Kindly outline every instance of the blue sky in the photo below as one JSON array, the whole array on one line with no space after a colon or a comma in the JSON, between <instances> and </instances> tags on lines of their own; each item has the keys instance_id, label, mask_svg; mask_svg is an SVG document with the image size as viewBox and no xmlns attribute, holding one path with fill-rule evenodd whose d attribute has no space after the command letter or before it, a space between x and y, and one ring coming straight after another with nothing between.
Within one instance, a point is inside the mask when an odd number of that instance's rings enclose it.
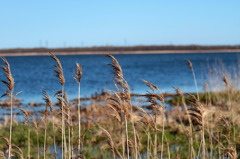
<instances>
[{"instance_id":1,"label":"blue sky","mask_svg":"<svg viewBox=\"0 0 240 159\"><path fill-rule=\"evenodd\" d=\"M39 1L27 0L16 0L6 1L0 0L0 48L28 48L44 46L53 47L99 46L112 45L121 46L128 45L164 45L173 44L177 45L198 44L205 45L232 44L230 45L240 44L240 1L234 0L188 0L120 0L94 0L73 0L69 1L51 0L43 0Z\"/></svg>"}]
</instances>

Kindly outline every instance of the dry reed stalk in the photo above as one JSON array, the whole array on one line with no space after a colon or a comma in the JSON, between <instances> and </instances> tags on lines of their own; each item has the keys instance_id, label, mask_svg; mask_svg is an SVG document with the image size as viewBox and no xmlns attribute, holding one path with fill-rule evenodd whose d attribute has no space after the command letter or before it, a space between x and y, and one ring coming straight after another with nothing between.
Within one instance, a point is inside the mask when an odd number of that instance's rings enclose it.
<instances>
[{"instance_id":1,"label":"dry reed stalk","mask_svg":"<svg viewBox=\"0 0 240 159\"><path fill-rule=\"evenodd\" d=\"M45 115L44 122L45 128L44 126L45 131L44 136L44 159L46 158L46 149L47 151L46 144L46 139L47 131L46 133L47 129L47 125L48 109L49 106L50 110L54 109L53 108L52 102L48 94L44 88L43 88L42 92L43 96L42 100L43 99L45 103Z\"/></svg>"},{"instance_id":2,"label":"dry reed stalk","mask_svg":"<svg viewBox=\"0 0 240 159\"><path fill-rule=\"evenodd\" d=\"M197 83L194 71L191 61L187 59L186 61L187 61L189 67L192 72L194 79L196 90L197 94L197 98L199 101L199 94L198 90Z\"/></svg>"},{"instance_id":3,"label":"dry reed stalk","mask_svg":"<svg viewBox=\"0 0 240 159\"><path fill-rule=\"evenodd\" d=\"M111 147L111 150L113 154L113 158L116 159L116 155L115 152L118 154L121 159L123 159L123 158L119 152L118 151L114 143L110 134L107 130L103 128L98 124L97 124L99 127L103 132L106 137L107 137L109 146Z\"/></svg>"},{"instance_id":4,"label":"dry reed stalk","mask_svg":"<svg viewBox=\"0 0 240 159\"><path fill-rule=\"evenodd\" d=\"M145 125L145 129L147 132L146 131L147 137L147 159L150 159L151 152L150 149L150 127L151 125L154 129L155 131L156 129L156 127L154 123L153 125L154 121L153 123L152 118L149 117L145 110L140 107L135 107L143 113L142 115L142 119L141 122Z\"/></svg>"},{"instance_id":5,"label":"dry reed stalk","mask_svg":"<svg viewBox=\"0 0 240 159\"><path fill-rule=\"evenodd\" d=\"M164 133L164 129L165 121L164 123L165 115L165 102L163 94L157 86L152 83L145 80L142 81L146 84L144 85L148 86L152 91L152 93L149 93L145 95L147 99L148 102L151 103L151 104L153 108L153 112L155 120L155 124L157 124L157 115L161 114L162 116L162 135L161 152L161 159L163 158L163 151ZM155 130L154 151L154 158L157 158L157 130ZM156 90L161 94L157 94L155 90ZM159 100L162 104L158 103Z\"/></svg>"},{"instance_id":6,"label":"dry reed stalk","mask_svg":"<svg viewBox=\"0 0 240 159\"><path fill-rule=\"evenodd\" d=\"M202 104L196 99L194 95L188 93L188 95L192 98L188 101L194 106L193 108L189 108L188 111L190 116L195 119L195 122L198 127L199 125L199 129L197 130L201 130L201 134L202 138L201 137L202 149L202 158L205 159L206 157L206 151L205 153L206 147L205 143L204 130L205 132L204 128L205 124L204 117L204 108Z\"/></svg>"},{"instance_id":7,"label":"dry reed stalk","mask_svg":"<svg viewBox=\"0 0 240 159\"><path fill-rule=\"evenodd\" d=\"M193 130L192 121L191 121L189 113L187 107L185 100L185 98L182 92L179 88L175 87L173 87L176 91L177 95L179 95L181 97L184 108L187 114L189 124L190 124L189 136L190 138L189 137L190 141L190 151L191 149L190 154L190 158L195 158L195 151L193 145L193 141L192 134Z\"/></svg>"},{"instance_id":8,"label":"dry reed stalk","mask_svg":"<svg viewBox=\"0 0 240 159\"><path fill-rule=\"evenodd\" d=\"M68 100L68 96L66 92L64 91L60 91L56 92L56 95L58 95L58 99L61 99L62 96L64 100L63 102L65 110L64 108L65 115L64 116L66 115L67 117L67 121L65 118L65 122L67 122L71 124L72 122L70 111L70 105ZM68 151L69 149L68 155L69 159L71 158L71 129L72 128L68 127L69 136L68 137Z\"/></svg>"},{"instance_id":9,"label":"dry reed stalk","mask_svg":"<svg viewBox=\"0 0 240 159\"><path fill-rule=\"evenodd\" d=\"M48 102L48 105L50 109L52 116L53 130L53 136L54 150L54 155L55 159L57 159L57 152L56 148L55 133L55 127L54 114L53 105L49 96L47 92L45 90L44 94L44 98L47 98L47 100L43 99L46 101L44 102Z\"/></svg>"},{"instance_id":10,"label":"dry reed stalk","mask_svg":"<svg viewBox=\"0 0 240 159\"><path fill-rule=\"evenodd\" d=\"M207 91L207 95L205 95L209 98L206 98L207 107L209 108L213 107L212 106L211 96L208 84L206 81L202 81L204 82L204 89L206 93ZM213 132L213 128L211 126L209 134L210 146L210 158L213 158L213 141L212 136ZM211 114L211 121L213 121L213 114Z\"/></svg>"},{"instance_id":11,"label":"dry reed stalk","mask_svg":"<svg viewBox=\"0 0 240 159\"><path fill-rule=\"evenodd\" d=\"M106 55L108 54L104 55L112 59L112 63L110 64L109 64L113 69L114 79L117 85L119 85L122 89L121 93L120 91L120 95L123 105L121 106L125 107L124 116L125 127L126 139L127 154L127 158L129 159L129 148L128 144L129 144L128 140L128 136L127 119L127 114L126 110L128 110L130 106L131 125L132 124L134 140L135 158L137 158L138 154L137 142L135 126L134 125L132 107L130 94L130 90L127 82L123 77L123 75L121 67L118 62L112 55Z\"/></svg>"},{"instance_id":12,"label":"dry reed stalk","mask_svg":"<svg viewBox=\"0 0 240 159\"><path fill-rule=\"evenodd\" d=\"M30 159L31 158L30 153L30 121L29 116L27 111L21 108L18 109L21 110L23 113L25 117L26 122L25 123L27 124L28 128L28 158Z\"/></svg>"},{"instance_id":13,"label":"dry reed stalk","mask_svg":"<svg viewBox=\"0 0 240 159\"><path fill-rule=\"evenodd\" d=\"M222 77L223 75L223 79L222 79L226 86L227 91L228 95L228 101L230 104L231 117L232 121L233 131L233 138L235 142L235 132L234 121L233 117L234 111L233 113L233 108L231 100L231 96L229 83L227 79L227 78L223 72Z\"/></svg>"},{"instance_id":14,"label":"dry reed stalk","mask_svg":"<svg viewBox=\"0 0 240 159\"><path fill-rule=\"evenodd\" d=\"M124 133L123 131L125 118L124 120L124 109L121 105L121 103L120 105L121 100L120 96L116 93L114 91L115 97L118 99L113 98L109 98L108 101L107 106L114 111L113 112L111 115L112 116L117 119L117 120L121 125L121 129L122 149L123 149L122 154L123 158L125 158L125 153L124 138Z\"/></svg>"},{"instance_id":15,"label":"dry reed stalk","mask_svg":"<svg viewBox=\"0 0 240 159\"><path fill-rule=\"evenodd\" d=\"M39 159L40 154L39 153L40 153L39 148L39 140L38 127L37 122L33 115L29 115L32 117L32 123L34 128L36 132L37 138L37 152L38 150L37 154L38 153L38 157L37 158Z\"/></svg>"},{"instance_id":16,"label":"dry reed stalk","mask_svg":"<svg viewBox=\"0 0 240 159\"><path fill-rule=\"evenodd\" d=\"M55 75L59 80L60 83L62 87L62 93L64 90L65 79L63 73L63 69L60 61L59 60L54 54L50 53L50 55L54 61L58 64L56 65L54 65L55 70L54 68ZM66 159L66 146L65 131L65 127L64 123L65 125L64 120L65 122L64 116L65 112L63 112L64 111L63 106L63 99L61 104L62 106L62 131L63 131L62 134L62 159L63 159L64 155L63 156L64 152L63 150L65 150L65 159ZM62 95L62 100L63 98L63 93Z\"/></svg>"},{"instance_id":17,"label":"dry reed stalk","mask_svg":"<svg viewBox=\"0 0 240 159\"><path fill-rule=\"evenodd\" d=\"M80 99L80 84L82 76L82 66L80 66L77 62L76 65L77 70L78 71L74 72L75 77L74 78L78 84L78 129L79 127L78 132L78 154L80 154L81 150L81 114Z\"/></svg>"},{"instance_id":18,"label":"dry reed stalk","mask_svg":"<svg viewBox=\"0 0 240 159\"><path fill-rule=\"evenodd\" d=\"M6 66L1 66L1 68L2 68L7 79L7 81L2 80L3 83L7 86L7 90L4 94L3 96L7 95L10 96L10 100L11 112L10 125L9 142L9 150L8 159L12 158L11 157L11 145L12 129L12 120L13 116L12 118L13 101L13 97L14 83L14 78L12 76L11 69L10 71L10 66L8 62L5 58L1 57L1 59L2 59Z\"/></svg>"}]
</instances>

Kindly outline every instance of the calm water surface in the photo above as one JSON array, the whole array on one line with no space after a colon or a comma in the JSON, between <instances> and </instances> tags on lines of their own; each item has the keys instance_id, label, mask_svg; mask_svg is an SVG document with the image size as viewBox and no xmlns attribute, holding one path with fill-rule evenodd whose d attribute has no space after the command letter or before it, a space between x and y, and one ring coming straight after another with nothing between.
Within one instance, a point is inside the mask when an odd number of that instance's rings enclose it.
<instances>
[{"instance_id":1,"label":"calm water surface","mask_svg":"<svg viewBox=\"0 0 240 159\"><path fill-rule=\"evenodd\" d=\"M127 80L133 93L137 93L144 94L149 89L143 84L142 79L149 81L157 85L164 92L175 92L172 88L173 86L181 88L183 92L195 92L195 87L192 75L185 60L189 59L193 64L200 91L202 90L204 75L208 64L209 66L215 65L216 59L222 59L227 69L237 68L238 53L198 53L194 54L140 54L135 55L131 54L123 55L114 55L121 65L125 79ZM24 91L17 97L23 99L23 103L36 102L43 102L42 97L42 91L41 87L45 87L53 99L53 95L52 91L57 91L61 89L58 79L54 76L53 67L55 61L48 56L26 56L22 57L6 57L10 64L15 81L15 92ZM61 62L64 70L64 74L66 82L65 87L70 99L77 98L78 85L73 78L73 71L75 68L75 63L77 62L83 66L83 72L81 86L81 96L89 96L104 89L110 89L114 90L114 85L112 79L111 67L108 65L111 61L109 58L102 55L70 55L66 56L57 56ZM0 90L2 94L6 88L3 84L0 84ZM1 70L1 80L5 78Z\"/></svg>"}]
</instances>

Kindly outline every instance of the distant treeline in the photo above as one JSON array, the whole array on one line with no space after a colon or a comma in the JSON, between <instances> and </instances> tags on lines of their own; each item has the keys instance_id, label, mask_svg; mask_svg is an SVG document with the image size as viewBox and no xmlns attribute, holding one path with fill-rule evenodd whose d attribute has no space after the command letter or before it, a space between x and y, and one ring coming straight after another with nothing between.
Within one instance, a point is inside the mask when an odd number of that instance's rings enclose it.
<instances>
[{"instance_id":1,"label":"distant treeline","mask_svg":"<svg viewBox=\"0 0 240 159\"><path fill-rule=\"evenodd\" d=\"M56 52L102 52L104 51L109 52L113 51L116 52L139 51L150 51L177 50L224 50L229 49L233 50L236 49L240 49L240 45L218 45L212 46L214 45L209 46L197 45L154 45L150 46L125 46L119 47L113 46L93 47L84 47L64 48L24 48L6 49L2 49L1 48L0 53L19 53L42 52L47 52L51 51Z\"/></svg>"}]
</instances>

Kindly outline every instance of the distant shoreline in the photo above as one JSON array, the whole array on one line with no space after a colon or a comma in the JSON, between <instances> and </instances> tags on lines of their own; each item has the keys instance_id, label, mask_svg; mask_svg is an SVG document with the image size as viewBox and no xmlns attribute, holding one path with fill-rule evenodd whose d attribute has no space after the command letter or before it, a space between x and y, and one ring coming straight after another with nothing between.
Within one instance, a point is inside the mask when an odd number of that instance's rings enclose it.
<instances>
[{"instance_id":1,"label":"distant shoreline","mask_svg":"<svg viewBox=\"0 0 240 159\"><path fill-rule=\"evenodd\" d=\"M227 49L228 50L160 50L142 51L102 51L96 52L91 51L77 52L55 52L53 51L51 52L57 55L95 55L112 54L171 54L178 53L176 54L187 53L191 54L198 53L231 53L235 52L240 53L240 49L235 50L231 50ZM0 56L40 56L49 55L49 52L30 52L12 53L6 53L2 52L1 51Z\"/></svg>"},{"instance_id":2,"label":"distant shoreline","mask_svg":"<svg viewBox=\"0 0 240 159\"><path fill-rule=\"evenodd\" d=\"M114 46L92 47L87 47L65 48L26 48L4 49L0 49L0 56L30 56L49 55L49 52L52 52L57 55L92 55L113 54L162 54L183 53L213 53L236 52L240 52L240 45L236 45L230 46L226 45L207 46L197 45L185 45L181 46L169 45L156 46L152 45L154 46L130 46L126 47Z\"/></svg>"}]
</instances>

